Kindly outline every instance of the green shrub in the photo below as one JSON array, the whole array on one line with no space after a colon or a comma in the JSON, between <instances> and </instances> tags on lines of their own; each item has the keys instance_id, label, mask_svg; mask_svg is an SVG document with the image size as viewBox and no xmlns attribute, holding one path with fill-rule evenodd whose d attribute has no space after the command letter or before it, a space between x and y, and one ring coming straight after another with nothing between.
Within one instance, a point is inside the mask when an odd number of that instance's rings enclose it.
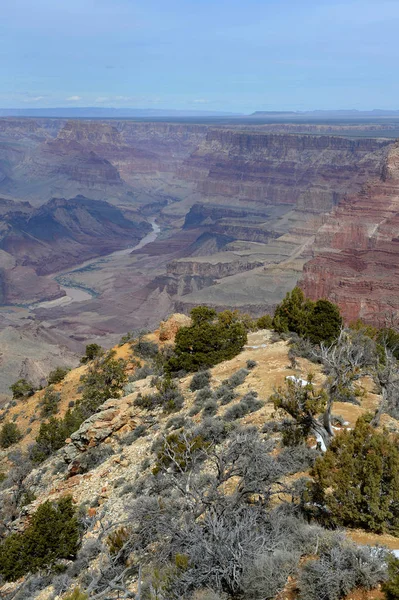
<instances>
[{"instance_id":1,"label":"green shrub","mask_svg":"<svg viewBox=\"0 0 399 600\"><path fill-rule=\"evenodd\" d=\"M4 423L0 431L0 448L7 448L18 442L22 437L22 435L19 429L15 423Z\"/></svg>"},{"instance_id":2,"label":"green shrub","mask_svg":"<svg viewBox=\"0 0 399 600\"><path fill-rule=\"evenodd\" d=\"M259 329L271 329L273 325L273 321L272 317L268 314L265 315L257 319L256 324L256 328Z\"/></svg>"},{"instance_id":3,"label":"green shrub","mask_svg":"<svg viewBox=\"0 0 399 600\"><path fill-rule=\"evenodd\" d=\"M69 369L60 367L57 367L57 368L50 372L47 379L48 385L53 385L61 382L69 372Z\"/></svg>"},{"instance_id":4,"label":"green shrub","mask_svg":"<svg viewBox=\"0 0 399 600\"><path fill-rule=\"evenodd\" d=\"M81 359L81 363L84 364L102 356L104 352L103 348L99 345L95 343L94 343L87 345L85 350L85 354Z\"/></svg>"},{"instance_id":5,"label":"green shrub","mask_svg":"<svg viewBox=\"0 0 399 600\"><path fill-rule=\"evenodd\" d=\"M399 534L399 453L397 440L392 438L385 432L378 432L371 427L365 418L360 418L352 431L345 431L333 439L325 454L317 460L312 472L315 481L314 498L317 503L326 507L329 517L334 524L367 529L378 533L389 531Z\"/></svg>"},{"instance_id":6,"label":"green shrub","mask_svg":"<svg viewBox=\"0 0 399 600\"><path fill-rule=\"evenodd\" d=\"M61 397L59 392L55 392L50 386L46 391L44 395L42 400L41 417L48 417L58 412L58 405Z\"/></svg>"},{"instance_id":7,"label":"green shrub","mask_svg":"<svg viewBox=\"0 0 399 600\"><path fill-rule=\"evenodd\" d=\"M244 325L235 314L228 311L217 315L216 311L205 306L201 306L191 310L192 326L180 328L176 335L175 342L174 354L165 364L166 372L175 373L184 370L188 372L197 371L214 365L222 361L231 359L241 351L247 340L247 332Z\"/></svg>"},{"instance_id":8,"label":"green shrub","mask_svg":"<svg viewBox=\"0 0 399 600\"><path fill-rule=\"evenodd\" d=\"M48 422L41 424L36 441L30 452L31 458L33 462L38 463L42 462L58 450L64 446L66 438L79 428L84 419L84 417L78 408L73 411L67 411L63 419L58 419L51 417Z\"/></svg>"},{"instance_id":9,"label":"green shrub","mask_svg":"<svg viewBox=\"0 0 399 600\"><path fill-rule=\"evenodd\" d=\"M10 388L13 394L13 398L16 399L26 398L31 396L34 394L35 390L32 384L25 379L20 379L10 386Z\"/></svg>"},{"instance_id":10,"label":"green shrub","mask_svg":"<svg viewBox=\"0 0 399 600\"><path fill-rule=\"evenodd\" d=\"M281 333L286 332L293 332L302 337L309 338L311 342L317 344L323 341L329 343L333 342L338 336L343 322L338 307L327 300L319 300L315 303L305 297L303 291L297 287L288 293L284 299L276 308L273 322L273 326L275 330Z\"/></svg>"},{"instance_id":11,"label":"green shrub","mask_svg":"<svg viewBox=\"0 0 399 600\"><path fill-rule=\"evenodd\" d=\"M387 600L399 600L399 559L391 555L388 561L388 581L383 584L382 589L385 594Z\"/></svg>"},{"instance_id":12,"label":"green shrub","mask_svg":"<svg viewBox=\"0 0 399 600\"><path fill-rule=\"evenodd\" d=\"M82 397L78 404L86 412L88 416L94 413L100 405L110 398L115 398L120 397L124 386L127 382L126 368L127 364L124 360L115 358L115 351L109 351L106 356L95 361L91 364L87 373L83 376L81 380L83 384Z\"/></svg>"},{"instance_id":13,"label":"green shrub","mask_svg":"<svg viewBox=\"0 0 399 600\"><path fill-rule=\"evenodd\" d=\"M6 581L14 581L30 572L34 573L45 568L54 568L59 559L74 559L78 550L80 538L80 530L71 497L64 497L54 503L46 502L39 506L26 530L21 533L14 533L8 536L0 546L0 573Z\"/></svg>"},{"instance_id":14,"label":"green shrub","mask_svg":"<svg viewBox=\"0 0 399 600\"><path fill-rule=\"evenodd\" d=\"M163 407L164 412L169 413L177 411L181 409L184 403L184 399L179 390L177 384L168 376L156 379L155 384L157 388L157 393L145 395L144 396L140 394L135 398L135 405L148 410L151 410L159 406Z\"/></svg>"}]
</instances>

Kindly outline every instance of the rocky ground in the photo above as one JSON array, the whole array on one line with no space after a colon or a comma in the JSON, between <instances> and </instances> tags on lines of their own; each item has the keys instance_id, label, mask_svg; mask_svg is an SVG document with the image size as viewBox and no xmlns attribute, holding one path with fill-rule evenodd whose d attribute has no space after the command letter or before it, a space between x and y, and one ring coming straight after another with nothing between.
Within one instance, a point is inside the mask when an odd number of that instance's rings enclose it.
<instances>
[{"instance_id":1,"label":"rocky ground","mask_svg":"<svg viewBox=\"0 0 399 600\"><path fill-rule=\"evenodd\" d=\"M155 438L168 430L170 418L159 409L149 411L138 408L135 403L138 393L154 392L150 376L129 385L121 399L108 399L67 441L64 447L33 471L29 477L35 498L25 509L25 515L29 515L46 499L54 500L70 493L75 503L81 507L94 524L84 541L96 538L105 523L121 523L126 516L130 486L142 472L152 467L153 454L151 448ZM248 391L255 391L264 403L261 409L242 418L239 422L260 428L273 417L274 409L270 397L277 387L284 385L287 375L305 379L313 372L316 387L322 385L324 378L319 366L300 358L294 370L288 356L289 344L277 338L267 329L249 334L247 344L242 352L231 360L223 362L211 369L211 385L213 389L241 368L246 368L248 359L256 363L237 390L238 396L231 404L219 407L217 415L221 416ZM0 420L14 421L24 434L19 446L25 451L37 436L40 423L39 415L44 389L26 400L8 403L0 413ZM364 377L357 386L363 391L360 406L338 402L334 404L334 413L342 416L346 427L353 427L358 417L366 412L374 411L380 400L370 379ZM61 383L53 387L60 395L57 417L63 416L72 403L80 397L81 376L88 370L83 364L70 372ZM172 344L177 329L190 321L185 315L175 315L146 338L163 346ZM399 539L392 536L371 534L357 530L347 532L359 544L384 545L392 549L399 549ZM108 448L108 457L100 465L83 474L77 474L76 467L88 451L94 448ZM173 416L191 418L195 424L201 422L200 414L189 417L195 394L189 387L192 375L179 379L179 386L184 396L184 405L181 411ZM134 374L137 357L128 342L115 348L118 357L128 361L127 373ZM347 600L377 600L383 597L379 591L363 592L359 590L349 595ZM292 600L296 597L293 591L295 583L288 583L286 590L278 596L278 600ZM143 426L144 434L133 442L125 443L126 436L139 426ZM396 421L384 415L381 424L397 430L399 426ZM0 452L0 470L8 471L7 451ZM51 586L40 595L40 600L49 599L53 591ZM15 588L15 584L6 584L2 593L9 593Z\"/></svg>"}]
</instances>

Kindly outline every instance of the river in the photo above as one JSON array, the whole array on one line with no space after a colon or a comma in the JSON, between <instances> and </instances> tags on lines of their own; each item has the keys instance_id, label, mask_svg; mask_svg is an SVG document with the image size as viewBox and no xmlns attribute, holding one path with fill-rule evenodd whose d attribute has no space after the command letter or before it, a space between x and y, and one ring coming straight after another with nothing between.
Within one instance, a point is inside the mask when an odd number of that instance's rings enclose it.
<instances>
[{"instance_id":1,"label":"river","mask_svg":"<svg viewBox=\"0 0 399 600\"><path fill-rule=\"evenodd\" d=\"M113 252L107 255L102 256L95 259L91 259L76 266L71 270L59 272L51 275L50 278L58 281L58 278L65 276L70 275L88 267L94 267L100 264L108 263L115 258L129 254L134 251L140 249L156 240L161 230L154 219L149 221L152 227L152 231L145 236L136 246ZM60 283L60 288L65 291L66 296L53 300L32 304L29 308L33 309L42 308L51 308L57 306L69 305L73 302L83 302L92 298L93 294L81 287L68 284L64 285Z\"/></svg>"}]
</instances>

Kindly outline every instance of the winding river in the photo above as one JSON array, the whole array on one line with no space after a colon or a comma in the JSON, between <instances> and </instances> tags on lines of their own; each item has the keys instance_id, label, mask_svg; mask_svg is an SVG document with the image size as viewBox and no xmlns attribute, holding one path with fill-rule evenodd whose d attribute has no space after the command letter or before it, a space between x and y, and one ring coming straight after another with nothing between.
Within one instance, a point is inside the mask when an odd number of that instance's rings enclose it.
<instances>
[{"instance_id":1,"label":"winding river","mask_svg":"<svg viewBox=\"0 0 399 600\"><path fill-rule=\"evenodd\" d=\"M86 261L76 266L71 270L59 272L51 275L51 279L56 280L59 284L61 289L65 291L66 296L53 300L32 304L29 308L33 309L42 308L48 308L67 305L73 302L80 302L89 300L93 297L93 293L91 293L79 285L73 286L69 281L67 285L62 284L62 278L85 269L109 262L116 258L127 255L136 250L140 249L156 240L160 232L160 228L154 219L149 221L152 227L152 231L145 236L136 246L113 252L107 255Z\"/></svg>"}]
</instances>

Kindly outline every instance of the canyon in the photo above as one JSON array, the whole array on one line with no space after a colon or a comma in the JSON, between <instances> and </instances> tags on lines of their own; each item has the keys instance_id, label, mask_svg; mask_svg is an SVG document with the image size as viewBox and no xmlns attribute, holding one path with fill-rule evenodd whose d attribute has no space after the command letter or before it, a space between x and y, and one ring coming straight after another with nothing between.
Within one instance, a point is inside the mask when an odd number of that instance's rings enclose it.
<instances>
[{"instance_id":1,"label":"canyon","mask_svg":"<svg viewBox=\"0 0 399 600\"><path fill-rule=\"evenodd\" d=\"M54 363L72 364L86 343L95 341L109 348L127 331L155 327L164 317L176 310L186 312L200 302L219 308L236 308L255 316L269 312L299 280L310 298L324 296L336 301L349 321L360 316L369 322L380 322L388 310L397 310L396 205L398 184L398 148L392 134L397 126L385 124L234 124L160 121L36 119L11 117L0 119L0 274L1 286L0 335L2 368L0 390L5 393L9 384L23 374L39 383ZM68 287L84 291L75 301L63 302ZM159 230L150 243L137 248L155 223Z\"/></svg>"}]
</instances>

